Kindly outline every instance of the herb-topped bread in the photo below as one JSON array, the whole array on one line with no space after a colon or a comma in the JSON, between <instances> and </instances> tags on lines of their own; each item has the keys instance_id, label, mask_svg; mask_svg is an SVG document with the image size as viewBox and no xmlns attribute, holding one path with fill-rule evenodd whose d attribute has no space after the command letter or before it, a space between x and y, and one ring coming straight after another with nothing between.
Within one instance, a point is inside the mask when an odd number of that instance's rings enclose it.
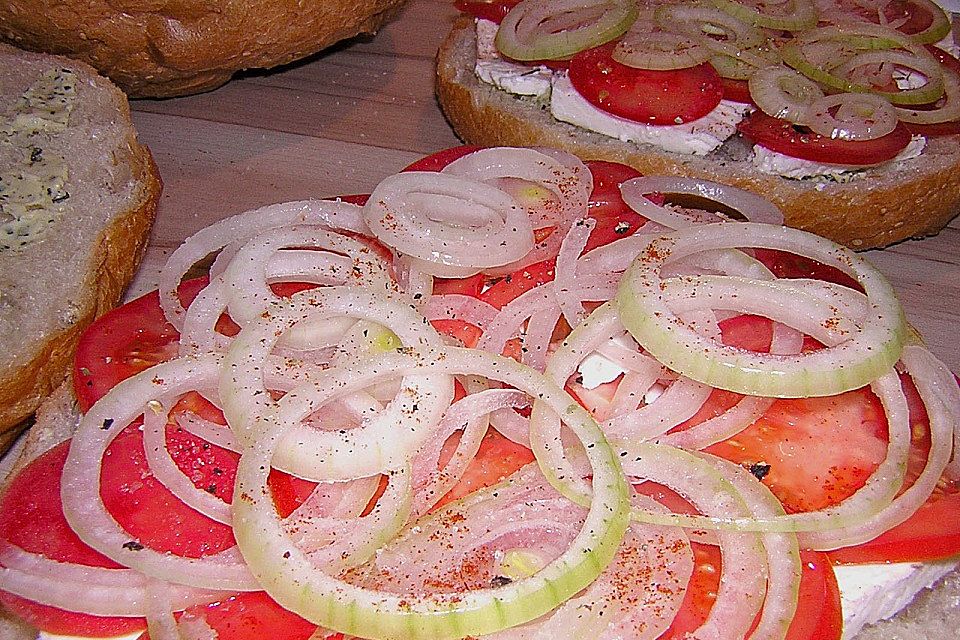
<instances>
[{"instance_id":1,"label":"herb-topped bread","mask_svg":"<svg viewBox=\"0 0 960 640\"><path fill-rule=\"evenodd\" d=\"M137 141L125 94L87 65L60 57L26 52L0 44L0 451L8 444L14 430L65 377L79 333L93 318L116 304L139 263L147 241L162 183L148 149Z\"/></svg>"}]
</instances>

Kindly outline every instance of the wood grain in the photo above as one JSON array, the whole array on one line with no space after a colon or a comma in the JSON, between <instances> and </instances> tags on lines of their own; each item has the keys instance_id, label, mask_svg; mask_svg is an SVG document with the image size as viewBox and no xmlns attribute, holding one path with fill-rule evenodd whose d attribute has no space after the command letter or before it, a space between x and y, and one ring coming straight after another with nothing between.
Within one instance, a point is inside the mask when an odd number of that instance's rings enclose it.
<instances>
[{"instance_id":1,"label":"wood grain","mask_svg":"<svg viewBox=\"0 0 960 640\"><path fill-rule=\"evenodd\" d=\"M143 140L152 147L166 184L145 268L135 285L140 289L154 285L156 269L165 254L191 233L223 217L272 202L370 191L378 181L422 155L459 143L443 117L433 95L433 58L456 13L449 0L411 0L399 16L375 37L342 45L310 59L275 72L248 74L211 93L163 101L133 101L134 118ZM923 333L933 350L955 371L960 371L960 220L936 237L905 243L866 255L889 277L903 299L909 320Z\"/></svg>"}]
</instances>

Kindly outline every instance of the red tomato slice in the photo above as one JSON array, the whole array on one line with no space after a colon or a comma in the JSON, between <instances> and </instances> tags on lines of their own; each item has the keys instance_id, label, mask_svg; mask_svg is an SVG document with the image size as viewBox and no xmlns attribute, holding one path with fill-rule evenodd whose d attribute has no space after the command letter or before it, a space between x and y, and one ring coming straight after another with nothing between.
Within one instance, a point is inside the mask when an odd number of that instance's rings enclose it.
<instances>
[{"instance_id":1,"label":"red tomato slice","mask_svg":"<svg viewBox=\"0 0 960 640\"><path fill-rule=\"evenodd\" d=\"M478 18L492 21L499 24L509 11L521 1L519 0L456 0L454 4L458 10Z\"/></svg>"},{"instance_id":2,"label":"red tomato slice","mask_svg":"<svg viewBox=\"0 0 960 640\"><path fill-rule=\"evenodd\" d=\"M787 640L835 640L841 638L843 622L839 591L832 565L825 554L811 551L801 551L802 574L798 599L797 614L792 621L787 636ZM681 608L670 627L660 640L678 639L702 625L715 602L721 574L722 557L717 546L691 543L694 553L694 570ZM677 513L696 513L695 508L675 492L661 485L648 482L635 487L636 492L652 497Z\"/></svg>"},{"instance_id":3,"label":"red tomato slice","mask_svg":"<svg viewBox=\"0 0 960 640\"><path fill-rule=\"evenodd\" d=\"M236 595L224 601L209 605L193 607L183 614L201 618L217 633L218 640L261 640L267 636L272 640L308 640L317 629L316 625L281 607L264 592L250 592ZM149 634L145 633L137 640L149 640Z\"/></svg>"},{"instance_id":4,"label":"red tomato slice","mask_svg":"<svg viewBox=\"0 0 960 640\"><path fill-rule=\"evenodd\" d=\"M891 133L874 140L856 142L834 139L811 132L805 128L767 115L760 111L756 111L738 125L738 129L742 135L754 143L776 152L793 157L821 163L848 166L870 166L890 160L906 147L911 138L910 131L900 122Z\"/></svg>"},{"instance_id":5,"label":"red tomato slice","mask_svg":"<svg viewBox=\"0 0 960 640\"><path fill-rule=\"evenodd\" d=\"M749 89L747 80L739 80L728 78L721 78L723 89L723 99L737 102L745 104L754 104Z\"/></svg>"},{"instance_id":6,"label":"red tomato slice","mask_svg":"<svg viewBox=\"0 0 960 640\"><path fill-rule=\"evenodd\" d=\"M829 552L832 561L843 563L858 563L883 562L894 560L917 561L940 559L960 553L960 524L956 515L960 512L960 483L943 478L925 504L906 521L866 543ZM904 388L910 413L912 444L905 485L910 486L925 466L930 446L930 436L928 418L923 404L913 384L905 377Z\"/></svg>"},{"instance_id":7,"label":"red tomato slice","mask_svg":"<svg viewBox=\"0 0 960 640\"><path fill-rule=\"evenodd\" d=\"M485 435L478 453L470 463L460 481L435 505L434 510L484 487L494 485L535 459L532 452L524 446L517 444L503 436L494 429L490 428Z\"/></svg>"},{"instance_id":8,"label":"red tomato slice","mask_svg":"<svg viewBox=\"0 0 960 640\"><path fill-rule=\"evenodd\" d=\"M176 345L179 335L173 326L167 323L159 306L159 293L154 291L109 312L99 318L80 338L74 362L74 390L79 402L80 410L84 413L95 402L120 381L156 364L176 357ZM183 282L179 290L182 301L187 305L207 283L204 277Z\"/></svg>"},{"instance_id":9,"label":"red tomato slice","mask_svg":"<svg viewBox=\"0 0 960 640\"><path fill-rule=\"evenodd\" d=\"M431 171L438 172L455 160L483 148L482 146L470 145L463 145L442 150L421 158L404 168L403 171Z\"/></svg>"},{"instance_id":10,"label":"red tomato slice","mask_svg":"<svg viewBox=\"0 0 960 640\"><path fill-rule=\"evenodd\" d=\"M119 568L116 563L90 548L77 537L64 518L60 500L61 474L70 444L65 442L38 457L10 482L0 501L0 539L13 544L31 553L42 553L50 559L96 567ZM147 626L143 618L103 617L70 612L53 607L41 605L0 591L0 603L30 625L55 634L106 637L132 633Z\"/></svg>"},{"instance_id":11,"label":"red tomato slice","mask_svg":"<svg viewBox=\"0 0 960 640\"><path fill-rule=\"evenodd\" d=\"M593 177L593 189L588 204L588 215L598 221L585 247L585 252L607 244L622 237L633 234L647 220L626 205L621 196L619 187L624 181L641 176L641 173L626 165L613 162L592 160L585 163L590 169ZM658 204L662 204L663 197L655 194L650 197Z\"/></svg>"},{"instance_id":12,"label":"red tomato slice","mask_svg":"<svg viewBox=\"0 0 960 640\"><path fill-rule=\"evenodd\" d=\"M831 563L825 554L809 551L801 551L802 572L797 611L786 636L788 640L838 640L842 635L843 622L839 590ZM680 611L669 629L659 640L680 639L700 626L705 620L716 598L720 575L721 560L719 547L692 543L695 562L693 575Z\"/></svg>"},{"instance_id":13,"label":"red tomato slice","mask_svg":"<svg viewBox=\"0 0 960 640\"><path fill-rule=\"evenodd\" d=\"M523 293L554 279L554 260L549 260L528 266L503 278L496 282L480 295L480 299L499 309Z\"/></svg>"},{"instance_id":14,"label":"red tomato slice","mask_svg":"<svg viewBox=\"0 0 960 640\"><path fill-rule=\"evenodd\" d=\"M715 69L708 63L689 68L669 71L655 71L632 68L615 61L611 56L616 43L607 44L583 51L574 56L570 64L569 74L571 82L578 92L592 104L611 114L645 124L662 125L674 125L692 121L704 116L715 108L723 96L723 86Z\"/></svg>"}]
</instances>

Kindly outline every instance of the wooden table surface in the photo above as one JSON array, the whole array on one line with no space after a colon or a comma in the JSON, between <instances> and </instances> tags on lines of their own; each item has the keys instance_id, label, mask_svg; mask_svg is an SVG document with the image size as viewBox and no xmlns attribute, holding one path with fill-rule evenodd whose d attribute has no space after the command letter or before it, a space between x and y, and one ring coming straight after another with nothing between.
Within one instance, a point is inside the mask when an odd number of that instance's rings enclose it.
<instances>
[{"instance_id":1,"label":"wooden table surface","mask_svg":"<svg viewBox=\"0 0 960 640\"><path fill-rule=\"evenodd\" d=\"M222 217L274 202L368 192L383 178L421 156L459 143L436 103L433 92L434 56L455 15L451 0L411 0L397 18L372 38L354 41L279 71L251 74L203 95L158 101L142 100L131 102L141 139L151 147L166 184L144 267L134 286L137 292L152 287L163 258L187 236ZM936 237L906 242L885 250L868 252L868 256L890 279L900 295L912 323L923 333L934 352L955 371L960 370L960 221L956 220Z\"/></svg>"}]
</instances>

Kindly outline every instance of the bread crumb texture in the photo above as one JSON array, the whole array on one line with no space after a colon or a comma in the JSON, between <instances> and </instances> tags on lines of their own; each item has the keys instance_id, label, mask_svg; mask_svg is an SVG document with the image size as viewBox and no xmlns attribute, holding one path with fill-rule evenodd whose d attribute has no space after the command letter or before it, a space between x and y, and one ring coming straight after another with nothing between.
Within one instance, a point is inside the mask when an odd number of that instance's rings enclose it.
<instances>
[{"instance_id":1,"label":"bread crumb texture","mask_svg":"<svg viewBox=\"0 0 960 640\"><path fill-rule=\"evenodd\" d=\"M206 2L186 0L10 0L0 3L0 39L28 50L67 55L92 65L133 97L167 97L207 91L225 83L239 70L269 68L303 58L341 40L363 33L374 33L387 18L402 5L403 0L213 0Z\"/></svg>"},{"instance_id":2,"label":"bread crumb texture","mask_svg":"<svg viewBox=\"0 0 960 640\"><path fill-rule=\"evenodd\" d=\"M0 355L0 436L33 412L40 400L64 380L79 334L92 319L116 304L142 257L160 191L160 180L148 149L137 142L124 94L89 66L59 57L28 53L0 44Z\"/></svg>"}]
</instances>

